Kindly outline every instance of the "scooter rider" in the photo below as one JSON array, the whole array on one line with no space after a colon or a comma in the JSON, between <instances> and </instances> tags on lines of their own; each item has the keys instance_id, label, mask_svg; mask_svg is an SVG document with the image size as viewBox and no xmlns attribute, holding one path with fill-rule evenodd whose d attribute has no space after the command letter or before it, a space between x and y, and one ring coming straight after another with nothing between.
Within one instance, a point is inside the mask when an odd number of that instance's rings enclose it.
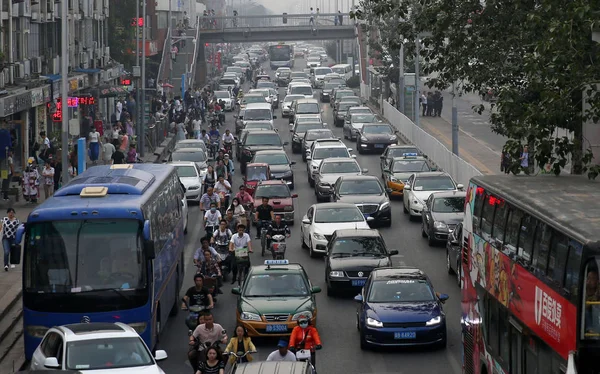
<instances>
[{"instance_id":1,"label":"scooter rider","mask_svg":"<svg viewBox=\"0 0 600 374\"><path fill-rule=\"evenodd\" d=\"M278 362L285 361L293 362L297 361L296 357L293 353L288 350L288 342L282 338L277 345L278 349L269 354L266 361L274 361Z\"/></svg>"},{"instance_id":2,"label":"scooter rider","mask_svg":"<svg viewBox=\"0 0 600 374\"><path fill-rule=\"evenodd\" d=\"M223 147L229 151L227 152L231 152L234 140L234 136L231 133L229 129L226 129L225 133L223 135L221 140L222 140Z\"/></svg>"},{"instance_id":3,"label":"scooter rider","mask_svg":"<svg viewBox=\"0 0 600 374\"><path fill-rule=\"evenodd\" d=\"M186 302L182 302L181 308L184 310L187 309L186 303L190 306L198 305L207 307L211 310L214 306L212 296L204 286L203 281L203 276L197 273L194 277L194 281L195 285L189 288L183 298Z\"/></svg>"},{"instance_id":4,"label":"scooter rider","mask_svg":"<svg viewBox=\"0 0 600 374\"><path fill-rule=\"evenodd\" d=\"M309 318L303 316L298 319L298 326L294 327L290 337L289 344L290 349L294 352L303 349L310 350L311 354L311 362L313 366L316 366L316 357L315 350L320 350L322 347L321 340L316 327L312 326Z\"/></svg>"},{"instance_id":5,"label":"scooter rider","mask_svg":"<svg viewBox=\"0 0 600 374\"><path fill-rule=\"evenodd\" d=\"M221 212L217 208L217 204L211 202L210 210L205 212L204 219L204 225L206 232L207 238L211 238L214 232L214 228L219 226L219 223L222 218Z\"/></svg>"},{"instance_id":6,"label":"scooter rider","mask_svg":"<svg viewBox=\"0 0 600 374\"><path fill-rule=\"evenodd\" d=\"M242 205L248 205L248 204L252 205L254 204L254 200L251 194L248 193L245 187L245 185L240 185L239 190L235 197L239 200Z\"/></svg>"},{"instance_id":7,"label":"scooter rider","mask_svg":"<svg viewBox=\"0 0 600 374\"><path fill-rule=\"evenodd\" d=\"M213 233L213 237L211 238L211 242L217 245L220 253L228 254L229 252L229 243L233 235L232 231L228 228L228 224L226 220L222 219L220 223L219 229ZM232 260L230 255L228 255L224 261L224 263L229 269L233 268Z\"/></svg>"},{"instance_id":8,"label":"scooter rider","mask_svg":"<svg viewBox=\"0 0 600 374\"><path fill-rule=\"evenodd\" d=\"M201 243L201 247L196 250L193 258L195 266L200 267L205 260L204 252L207 250L210 251L211 255L218 261L220 260L218 253L213 247L209 245L209 239L207 238L202 238Z\"/></svg>"},{"instance_id":9,"label":"scooter rider","mask_svg":"<svg viewBox=\"0 0 600 374\"><path fill-rule=\"evenodd\" d=\"M285 238L290 238L291 234L291 231L287 225L282 220L281 215L277 214L274 220L269 227L267 234L267 248L270 248L271 242L271 238L275 235L283 235L287 237Z\"/></svg>"},{"instance_id":10,"label":"scooter rider","mask_svg":"<svg viewBox=\"0 0 600 374\"><path fill-rule=\"evenodd\" d=\"M205 317L205 323L201 325L198 325L192 334L189 339L189 345L193 347L198 341L199 345L198 349L191 349L188 353L188 358L195 372L198 370L198 362L205 361L205 350L203 345L216 343L227 344L228 338L225 331L221 325L214 323L214 318L212 314L206 312Z\"/></svg>"}]
</instances>

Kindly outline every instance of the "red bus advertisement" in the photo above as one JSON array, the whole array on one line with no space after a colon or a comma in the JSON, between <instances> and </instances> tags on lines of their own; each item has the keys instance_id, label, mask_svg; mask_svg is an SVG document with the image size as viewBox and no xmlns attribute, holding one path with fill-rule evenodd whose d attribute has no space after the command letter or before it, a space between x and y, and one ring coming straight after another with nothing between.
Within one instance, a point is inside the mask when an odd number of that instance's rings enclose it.
<instances>
[{"instance_id":1,"label":"red bus advertisement","mask_svg":"<svg viewBox=\"0 0 600 374\"><path fill-rule=\"evenodd\" d=\"M468 186L463 224L462 265L460 269L462 300L463 374L483 374L502 373L521 374L598 373L600 369L600 288L598 284L598 270L600 266L600 232L597 227L600 217L600 183L576 176L508 176L493 175L472 178Z\"/></svg>"}]
</instances>

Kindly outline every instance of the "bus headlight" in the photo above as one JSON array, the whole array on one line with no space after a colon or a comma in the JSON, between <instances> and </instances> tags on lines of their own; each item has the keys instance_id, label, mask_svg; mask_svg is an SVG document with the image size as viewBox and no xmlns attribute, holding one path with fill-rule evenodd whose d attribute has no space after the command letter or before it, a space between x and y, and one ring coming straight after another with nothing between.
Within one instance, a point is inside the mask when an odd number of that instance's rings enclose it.
<instances>
[{"instance_id":1,"label":"bus headlight","mask_svg":"<svg viewBox=\"0 0 600 374\"><path fill-rule=\"evenodd\" d=\"M34 337L35 338L40 338L40 339L44 337L49 328L44 326L29 326L27 327L26 328L26 333L30 336Z\"/></svg>"},{"instance_id":2,"label":"bus headlight","mask_svg":"<svg viewBox=\"0 0 600 374\"><path fill-rule=\"evenodd\" d=\"M147 323L145 322L139 322L137 323L132 323L128 324L130 327L134 329L137 333L141 335L146 329L147 327Z\"/></svg>"}]
</instances>

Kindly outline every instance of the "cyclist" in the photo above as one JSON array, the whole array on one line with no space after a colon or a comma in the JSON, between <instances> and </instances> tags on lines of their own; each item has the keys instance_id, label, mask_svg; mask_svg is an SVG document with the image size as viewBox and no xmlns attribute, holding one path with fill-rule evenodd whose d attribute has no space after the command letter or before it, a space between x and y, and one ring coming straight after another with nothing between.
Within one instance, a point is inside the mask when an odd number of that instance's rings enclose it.
<instances>
[{"instance_id":1,"label":"cyclist","mask_svg":"<svg viewBox=\"0 0 600 374\"><path fill-rule=\"evenodd\" d=\"M235 264L232 269L232 273L233 275L231 284L234 284L236 280L238 271L239 271L237 264L237 259L235 259L235 252L236 248L247 248L249 253L253 253L252 246L251 237L245 232L246 226L240 223L237 228L237 234L232 237L230 241L229 250L233 255ZM244 265L245 267L249 267L249 257L248 259L248 264Z\"/></svg>"},{"instance_id":2,"label":"cyclist","mask_svg":"<svg viewBox=\"0 0 600 374\"><path fill-rule=\"evenodd\" d=\"M206 211L204 217L204 225L206 232L206 238L210 239L213 236L214 228L219 226L219 222L221 221L222 217L221 212L217 208L217 204L213 202L210 206L210 210Z\"/></svg>"},{"instance_id":3,"label":"cyclist","mask_svg":"<svg viewBox=\"0 0 600 374\"><path fill-rule=\"evenodd\" d=\"M198 267L200 267L205 260L205 256L204 253L206 250L210 251L212 257L215 259L219 260L220 258L218 255L218 253L213 247L209 245L209 239L207 238L202 238L201 241L201 247L196 250L193 257L194 264Z\"/></svg>"},{"instance_id":4,"label":"cyclist","mask_svg":"<svg viewBox=\"0 0 600 374\"><path fill-rule=\"evenodd\" d=\"M254 200L251 194L248 193L245 187L245 185L240 185L239 190L235 197L238 198L239 202L243 205L252 205L254 204Z\"/></svg>"},{"instance_id":5,"label":"cyclist","mask_svg":"<svg viewBox=\"0 0 600 374\"><path fill-rule=\"evenodd\" d=\"M321 340L316 327L312 326L309 318L303 316L298 319L298 326L294 327L290 337L289 344L290 350L295 351L303 349L310 350L311 354L311 362L314 367L316 363L316 359L315 350L320 350L322 347Z\"/></svg>"},{"instance_id":6,"label":"cyclist","mask_svg":"<svg viewBox=\"0 0 600 374\"><path fill-rule=\"evenodd\" d=\"M232 178L234 174L235 170L234 162L230 158L229 154L225 153L224 156L223 163L226 167L227 168L228 180L231 185L232 182Z\"/></svg>"},{"instance_id":7,"label":"cyclist","mask_svg":"<svg viewBox=\"0 0 600 374\"><path fill-rule=\"evenodd\" d=\"M261 239L261 230L263 226L271 223L274 219L274 214L273 207L269 205L269 197L262 197L262 204L257 207L255 214L255 218L257 225L257 232L256 239Z\"/></svg>"},{"instance_id":8,"label":"cyclist","mask_svg":"<svg viewBox=\"0 0 600 374\"><path fill-rule=\"evenodd\" d=\"M214 192L214 188L212 187L208 187L206 193L201 197L200 202L200 209L203 211L209 211L212 204L217 204L217 208L221 207L220 206L220 200L219 196L215 193Z\"/></svg>"},{"instance_id":9,"label":"cyclist","mask_svg":"<svg viewBox=\"0 0 600 374\"><path fill-rule=\"evenodd\" d=\"M219 148L220 136L221 138L220 134L215 125L214 124L208 134L210 141L209 143L212 155L214 156L217 152Z\"/></svg>"},{"instance_id":10,"label":"cyclist","mask_svg":"<svg viewBox=\"0 0 600 374\"><path fill-rule=\"evenodd\" d=\"M203 129L202 128L201 133L198 137L199 140L203 140L205 144L206 145L210 145L210 138L205 129Z\"/></svg>"},{"instance_id":11,"label":"cyclist","mask_svg":"<svg viewBox=\"0 0 600 374\"><path fill-rule=\"evenodd\" d=\"M267 234L267 248L270 248L271 238L275 235L283 235L290 239L291 231L287 225L282 220L281 215L277 214L274 220L269 227Z\"/></svg>"}]
</instances>

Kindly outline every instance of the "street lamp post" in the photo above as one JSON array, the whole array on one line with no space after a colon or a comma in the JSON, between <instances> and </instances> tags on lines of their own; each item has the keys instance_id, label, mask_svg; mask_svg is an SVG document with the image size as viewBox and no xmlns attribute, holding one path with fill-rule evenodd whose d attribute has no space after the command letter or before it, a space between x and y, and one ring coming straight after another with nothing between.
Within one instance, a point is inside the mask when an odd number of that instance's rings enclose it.
<instances>
[{"instance_id":1,"label":"street lamp post","mask_svg":"<svg viewBox=\"0 0 600 374\"><path fill-rule=\"evenodd\" d=\"M142 100L136 102L136 107L140 114L139 117L141 119L139 128L140 130L139 134L139 139L138 148L142 157L145 155L145 106L146 98L145 94L146 82L145 70L146 64L146 0L142 0L143 3L142 8L142 15L143 19L142 30L142 57L141 80L141 94Z\"/></svg>"},{"instance_id":2,"label":"street lamp post","mask_svg":"<svg viewBox=\"0 0 600 374\"><path fill-rule=\"evenodd\" d=\"M67 15L68 9L68 1L62 1L61 4L61 105L62 117L61 140L62 150L61 154L62 170L62 175L63 185L69 182L68 151L68 92L68 55L68 19Z\"/></svg>"}]
</instances>

